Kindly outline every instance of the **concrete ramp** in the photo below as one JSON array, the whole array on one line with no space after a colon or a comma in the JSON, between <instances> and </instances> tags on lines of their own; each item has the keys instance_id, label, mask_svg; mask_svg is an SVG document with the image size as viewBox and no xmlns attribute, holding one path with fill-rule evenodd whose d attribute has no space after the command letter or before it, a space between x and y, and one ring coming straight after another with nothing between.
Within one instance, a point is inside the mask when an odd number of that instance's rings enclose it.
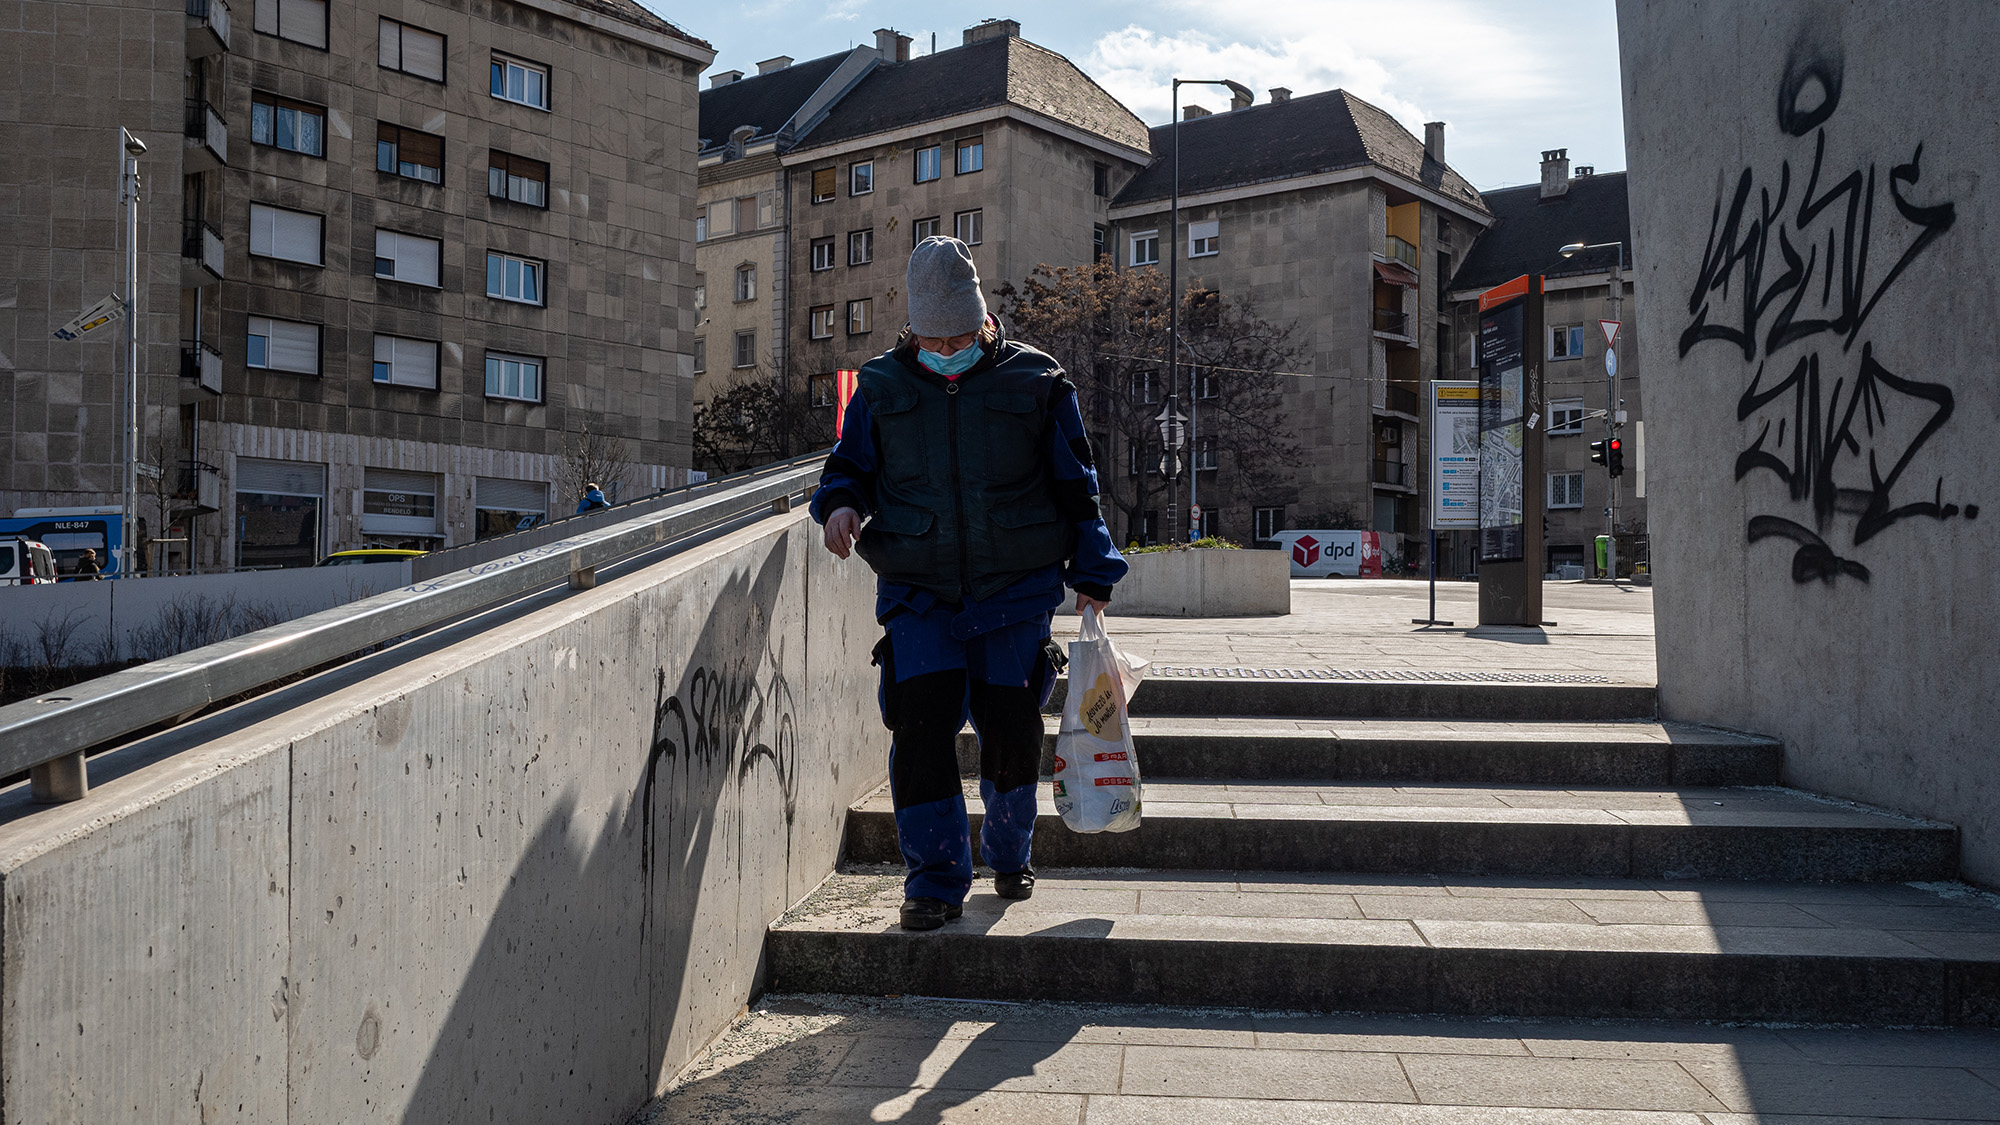
<instances>
[{"instance_id":1,"label":"concrete ramp","mask_svg":"<svg viewBox=\"0 0 2000 1125\"><path fill-rule=\"evenodd\" d=\"M756 985L765 928L831 871L849 806L881 783L887 761L866 654L875 637L870 576L825 554L804 514L774 516L640 570L388 652L93 762L95 786L86 799L54 808L29 805L25 784L0 796L1 1100L6 1121L616 1122L644 1103L739 1012Z\"/></svg>"}]
</instances>

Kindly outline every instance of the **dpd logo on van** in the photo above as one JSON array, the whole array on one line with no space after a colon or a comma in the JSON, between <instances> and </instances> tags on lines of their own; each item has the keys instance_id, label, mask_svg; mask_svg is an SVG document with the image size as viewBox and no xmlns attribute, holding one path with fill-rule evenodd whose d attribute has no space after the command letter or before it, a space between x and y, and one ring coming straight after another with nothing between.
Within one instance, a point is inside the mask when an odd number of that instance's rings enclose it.
<instances>
[{"instance_id":1,"label":"dpd logo on van","mask_svg":"<svg viewBox=\"0 0 2000 1125\"><path fill-rule=\"evenodd\" d=\"M1295 564L1303 568L1313 566L1318 560L1320 553L1318 540L1306 534L1295 541L1292 550L1292 557Z\"/></svg>"}]
</instances>

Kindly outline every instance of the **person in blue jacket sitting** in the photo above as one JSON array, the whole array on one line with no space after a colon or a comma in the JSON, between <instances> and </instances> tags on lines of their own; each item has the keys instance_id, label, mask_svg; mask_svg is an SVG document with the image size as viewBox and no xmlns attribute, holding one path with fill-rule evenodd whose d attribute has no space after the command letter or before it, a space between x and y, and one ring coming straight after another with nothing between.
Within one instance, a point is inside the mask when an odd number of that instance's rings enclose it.
<instances>
[{"instance_id":1,"label":"person in blue jacket sitting","mask_svg":"<svg viewBox=\"0 0 2000 1125\"><path fill-rule=\"evenodd\" d=\"M593 482L585 484L585 492L576 509L576 514L581 514L595 509L611 507L599 485Z\"/></svg>"},{"instance_id":2,"label":"person in blue jacket sitting","mask_svg":"<svg viewBox=\"0 0 2000 1125\"><path fill-rule=\"evenodd\" d=\"M980 793L986 808L979 849L1003 898L1027 899L1035 886L1030 856L1044 727L1041 714L1062 657L1049 632L1066 584L1076 591L1076 606L1105 608L1128 566L1114 546L1099 510L1096 472L1073 386L1054 358L1008 337L987 309L969 249L956 239L931 236L917 246L908 265L909 324L892 350L865 364L810 509L829 549L843 560L856 551L878 574L877 616L887 635L875 646L883 720L892 733L890 779L900 848L908 869L900 924L910 930L932 930L959 916L974 879L968 820L956 755L957 736L969 717L980 740Z\"/></svg>"}]
</instances>

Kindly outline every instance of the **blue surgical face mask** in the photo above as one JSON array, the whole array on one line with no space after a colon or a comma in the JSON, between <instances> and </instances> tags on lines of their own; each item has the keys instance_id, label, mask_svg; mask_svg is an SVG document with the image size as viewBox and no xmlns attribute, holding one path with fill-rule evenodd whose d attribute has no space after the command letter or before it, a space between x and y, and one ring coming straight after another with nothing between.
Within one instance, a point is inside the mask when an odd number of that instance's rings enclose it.
<instances>
[{"instance_id":1,"label":"blue surgical face mask","mask_svg":"<svg viewBox=\"0 0 2000 1125\"><path fill-rule=\"evenodd\" d=\"M978 362L982 354L981 346L976 343L947 356L933 351L919 349L919 361L928 369L942 376L953 377L962 374Z\"/></svg>"}]
</instances>

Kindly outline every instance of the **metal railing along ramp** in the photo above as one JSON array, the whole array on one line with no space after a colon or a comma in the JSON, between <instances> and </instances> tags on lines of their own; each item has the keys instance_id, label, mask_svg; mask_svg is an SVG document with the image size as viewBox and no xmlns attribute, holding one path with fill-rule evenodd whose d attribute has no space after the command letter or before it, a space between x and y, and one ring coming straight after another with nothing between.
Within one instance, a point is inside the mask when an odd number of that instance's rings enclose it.
<instances>
[{"instance_id":1,"label":"metal railing along ramp","mask_svg":"<svg viewBox=\"0 0 2000 1125\"><path fill-rule=\"evenodd\" d=\"M48 803L78 800L87 793L86 751L138 731L191 718L217 703L416 632L568 580L577 589L594 585L596 568L698 533L762 509L789 510L791 499L817 483L825 453L817 453L705 484L677 496L651 499L504 537L464 569L420 577L410 585L0 708L0 776L29 771L35 800Z\"/></svg>"}]
</instances>

